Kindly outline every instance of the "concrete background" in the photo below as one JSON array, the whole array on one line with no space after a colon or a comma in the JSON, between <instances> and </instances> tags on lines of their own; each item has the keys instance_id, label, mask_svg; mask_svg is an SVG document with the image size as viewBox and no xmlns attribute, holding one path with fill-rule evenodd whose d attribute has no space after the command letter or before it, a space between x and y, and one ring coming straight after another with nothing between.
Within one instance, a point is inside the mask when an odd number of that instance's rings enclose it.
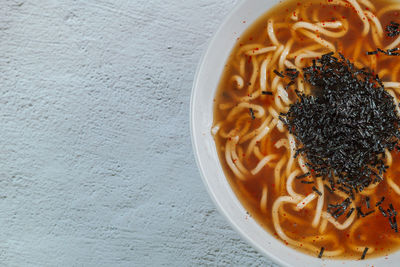
<instances>
[{"instance_id":1,"label":"concrete background","mask_svg":"<svg viewBox=\"0 0 400 267\"><path fill-rule=\"evenodd\" d=\"M197 64L209 38L238 0L132 0L2 0L0 7L0 266L192 266L196 265L269 266L271 262L241 240L215 208L204 188L194 161L189 132L189 104L192 82Z\"/></svg>"}]
</instances>

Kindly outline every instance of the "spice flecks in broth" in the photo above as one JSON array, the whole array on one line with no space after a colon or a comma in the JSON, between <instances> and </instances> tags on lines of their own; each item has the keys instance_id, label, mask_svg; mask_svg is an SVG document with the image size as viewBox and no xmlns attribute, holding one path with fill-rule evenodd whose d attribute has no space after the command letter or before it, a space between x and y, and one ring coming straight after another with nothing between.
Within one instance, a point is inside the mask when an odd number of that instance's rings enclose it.
<instances>
[{"instance_id":1,"label":"spice flecks in broth","mask_svg":"<svg viewBox=\"0 0 400 267\"><path fill-rule=\"evenodd\" d=\"M398 29L400 5L389 1L349 0L327 0L323 1L288 1L281 3L274 9L263 16L239 39L229 59L217 92L214 113L214 124L212 129L221 161L229 181L242 203L263 227L286 244L318 257L327 257L361 259L385 255L399 249L399 244L396 207L400 209L400 156L398 151L386 151L384 156L378 156L388 168L381 172L383 182L369 184L361 192L333 183L311 165L306 154L299 153L298 139L290 133L282 120L297 99L296 91L311 96L313 88L304 78L304 67L316 66L318 59L329 53L338 58L339 52L358 69L364 68L378 77L396 107L395 111L400 113L398 106L400 59L397 55L400 44L400 38L397 34ZM353 200L350 191L354 194Z\"/></svg>"}]
</instances>

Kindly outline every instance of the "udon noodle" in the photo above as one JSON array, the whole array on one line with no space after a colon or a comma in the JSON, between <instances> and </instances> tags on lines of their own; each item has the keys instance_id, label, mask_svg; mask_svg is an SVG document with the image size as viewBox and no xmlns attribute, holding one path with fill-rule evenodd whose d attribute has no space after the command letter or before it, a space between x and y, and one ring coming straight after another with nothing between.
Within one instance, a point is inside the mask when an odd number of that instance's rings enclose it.
<instances>
[{"instance_id":1,"label":"udon noodle","mask_svg":"<svg viewBox=\"0 0 400 267\"><path fill-rule=\"evenodd\" d=\"M294 90L287 89L283 78L276 74L288 68L300 71L314 60L329 52L341 53L359 68L367 67L376 72L384 82L385 88L396 101L397 111L400 115L398 103L400 91L400 58L377 54L367 55L368 51L393 49L400 45L400 36L387 38L384 27L392 21L399 21L400 4L384 1L360 0L326 0L320 1L284 2L260 19L240 38L230 57L216 96L214 125L212 129L223 166L234 190L253 217L270 232L286 244L316 256L324 246L324 257L359 258L365 247L369 247L366 255L385 255L399 247L400 239L382 215L378 212L360 219L355 211L336 220L327 210L327 202L341 202L349 196L338 190L332 193L327 191L328 182L320 178L302 183L295 178L310 171L301 155L295 158L296 141L279 119L279 114L287 112L295 100ZM387 151L386 164L390 166L381 183L371 185L355 197L349 208L355 209L357 205L367 199L373 207L384 195L387 201L400 208L399 154ZM293 86L301 92L310 93L311 88L300 76Z\"/></svg>"}]
</instances>

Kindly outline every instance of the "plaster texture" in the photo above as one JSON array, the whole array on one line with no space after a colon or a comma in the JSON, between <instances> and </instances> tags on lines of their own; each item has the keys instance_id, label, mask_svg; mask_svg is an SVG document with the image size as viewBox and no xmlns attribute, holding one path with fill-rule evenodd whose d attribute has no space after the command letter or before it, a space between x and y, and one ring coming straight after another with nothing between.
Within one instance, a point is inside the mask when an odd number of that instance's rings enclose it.
<instances>
[{"instance_id":1,"label":"plaster texture","mask_svg":"<svg viewBox=\"0 0 400 267\"><path fill-rule=\"evenodd\" d=\"M271 262L262 256L241 239L216 210L203 185L193 157L189 131L189 100L196 67L209 39L238 0L130 0L2 0L0 11L0 266L272 266Z\"/></svg>"}]
</instances>

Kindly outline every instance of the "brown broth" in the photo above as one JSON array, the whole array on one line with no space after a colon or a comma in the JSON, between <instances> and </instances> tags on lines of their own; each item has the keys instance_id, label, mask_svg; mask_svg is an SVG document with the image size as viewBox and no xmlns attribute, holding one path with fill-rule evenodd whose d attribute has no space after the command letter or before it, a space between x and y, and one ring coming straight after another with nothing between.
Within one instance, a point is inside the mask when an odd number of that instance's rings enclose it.
<instances>
[{"instance_id":1,"label":"brown broth","mask_svg":"<svg viewBox=\"0 0 400 267\"><path fill-rule=\"evenodd\" d=\"M236 103L232 94L241 94L245 97L245 90L238 92L231 80L232 76L238 74L238 58L236 54L241 47L247 44L259 43L267 46L271 45L269 40L266 41L266 29L268 19L272 18L277 22L287 22L298 7L309 6L308 16L312 18L313 12L317 12L322 20L329 20L339 14L348 20L350 27L345 37L335 39L325 38L334 43L338 50L351 60L357 42L362 41L361 52L361 57L366 57L366 52L376 50L374 43L370 34L366 37L361 36L363 23L354 11L340 6L328 6L325 1L286 1L279 4L255 22L238 40L227 63L215 98L214 115L214 124L225 119L229 110L219 110L219 103ZM278 185L274 184L273 173L273 168L266 167L258 174L249 178L245 183L235 177L225 161L224 150L226 140L217 134L215 140L221 163L228 179L234 191L251 216L268 231L278 238L272 222L271 211L274 200L283 194L275 193L275 188L284 188L284 184ZM355 252L349 249L347 244L351 243L356 246L375 248L375 252L366 256L368 258L387 255L399 249L400 241L400 236L392 230L387 219L378 210L373 214L361 219L362 223L354 233L354 236L350 236L350 227L342 231L336 229L332 224L328 223L326 234L334 234L345 250L344 254L338 258L359 259L362 252ZM293 239L298 241L305 240L308 236L319 236L318 228L311 227L312 213L307 209L297 212L289 205L284 205L285 214L280 217L281 225L286 234ZM375 207L375 203L380 200L382 196L386 197L383 207L387 207L392 202L394 207L400 210L400 198L388 185L385 180L378 185L375 195L370 196L371 207ZM285 149L277 149L272 145L286 136L275 128L269 135L267 140L261 143L261 150L264 154L268 153L276 153L281 157L285 155ZM400 57L393 57L378 55L376 72L385 68L391 71L381 78L384 82L392 80L392 71L400 62ZM396 184L400 184L400 156L399 152L393 152L393 163L384 177L391 177ZM267 214L261 211L259 204L264 184L268 186ZM381 21L383 28L392 21L400 22L399 12L388 12ZM312 192L312 185L301 184L299 181L295 181L294 189L305 196ZM276 35L283 44L288 40L292 33L287 29L283 28L276 31ZM264 96L252 102L267 107L272 103L274 97ZM255 168L259 160L253 155L242 163L249 169ZM294 51L307 45L313 44L313 42L305 42L300 35L291 50ZM251 60L246 58L246 74L244 78L245 84L249 83L252 67ZM333 248L331 242L321 241L316 237L312 244L319 247L324 246L326 250ZM333 195L326 191L324 211L328 201L332 203L344 200ZM377 11L393 2L373 0ZM252 129L259 127L261 122L257 120L252 120L248 111L244 109L243 114L248 113ZM395 39L384 36L382 48L391 43ZM225 125L226 129L234 128L235 121ZM374 66L373 61L369 61L371 65L365 64L368 68ZM310 205L315 208L316 202L315 200ZM292 221L290 217L296 217L296 222ZM295 96L290 93L291 100ZM294 87L288 91L293 92ZM316 256L318 255L302 250ZM364 205L363 210L367 210Z\"/></svg>"}]
</instances>

